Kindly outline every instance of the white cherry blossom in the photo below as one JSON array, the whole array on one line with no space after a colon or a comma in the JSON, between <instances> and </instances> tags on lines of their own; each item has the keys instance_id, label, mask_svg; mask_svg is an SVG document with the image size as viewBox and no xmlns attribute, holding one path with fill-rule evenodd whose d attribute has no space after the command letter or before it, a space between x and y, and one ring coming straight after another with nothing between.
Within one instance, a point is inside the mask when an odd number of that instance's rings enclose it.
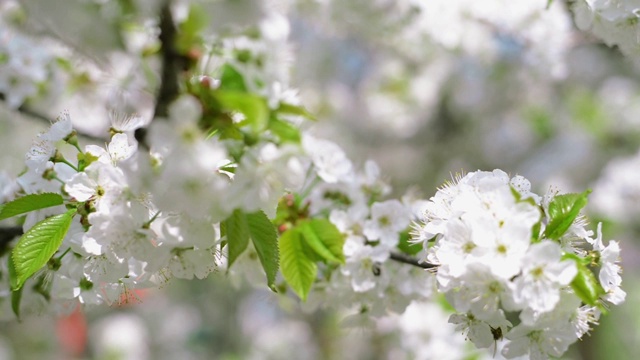
<instances>
[{"instance_id":1,"label":"white cherry blossom","mask_svg":"<svg viewBox=\"0 0 640 360\"><path fill-rule=\"evenodd\" d=\"M523 260L522 271L522 275L515 279L514 283L513 294L515 303L523 307L528 307L537 312L544 313L552 310L556 305L560 299L560 288L567 285L573 280L577 273L576 264L570 260L561 261L561 250L558 244L550 241L543 241L543 242L532 245L527 254Z\"/></svg>"}]
</instances>

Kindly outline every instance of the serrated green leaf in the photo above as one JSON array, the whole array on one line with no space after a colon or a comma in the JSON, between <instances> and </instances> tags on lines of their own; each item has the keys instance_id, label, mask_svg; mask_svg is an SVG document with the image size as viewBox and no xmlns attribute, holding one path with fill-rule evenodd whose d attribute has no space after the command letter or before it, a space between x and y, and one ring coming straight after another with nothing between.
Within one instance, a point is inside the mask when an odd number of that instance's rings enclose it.
<instances>
[{"instance_id":1,"label":"serrated green leaf","mask_svg":"<svg viewBox=\"0 0 640 360\"><path fill-rule=\"evenodd\" d=\"M43 193L41 194L31 194L23 196L12 201L11 202L0 205L0 220L2 220L18 215L24 214L33 211L63 204L63 199L61 195L54 193Z\"/></svg>"},{"instance_id":2,"label":"serrated green leaf","mask_svg":"<svg viewBox=\"0 0 640 360\"><path fill-rule=\"evenodd\" d=\"M229 263L228 267L230 268L234 262L247 248L249 241L249 228L245 216L241 210L235 210L231 216L225 221L225 225L228 245L228 259Z\"/></svg>"},{"instance_id":3,"label":"serrated green leaf","mask_svg":"<svg viewBox=\"0 0 640 360\"><path fill-rule=\"evenodd\" d=\"M585 260L573 254L570 254L563 257L564 258L572 259L576 264L578 272L576 276L571 283L571 287L579 298L586 304L593 306L599 305L598 299L606 293L593 273L585 264Z\"/></svg>"},{"instance_id":4,"label":"serrated green leaf","mask_svg":"<svg viewBox=\"0 0 640 360\"><path fill-rule=\"evenodd\" d=\"M269 120L269 110L265 100L261 97L253 94L236 91L215 91L215 97L226 111L235 111L244 114L245 119L240 122L239 125L249 125L255 133L259 133L263 131L267 128Z\"/></svg>"},{"instance_id":5,"label":"serrated green leaf","mask_svg":"<svg viewBox=\"0 0 640 360\"><path fill-rule=\"evenodd\" d=\"M294 125L290 123L276 118L272 118L269 123L269 130L279 138L281 142L292 142L298 144L301 142L301 137L299 128Z\"/></svg>"},{"instance_id":6,"label":"serrated green leaf","mask_svg":"<svg viewBox=\"0 0 640 360\"><path fill-rule=\"evenodd\" d=\"M76 209L71 209L65 213L50 217L39 222L26 232L19 240L12 252L13 261L15 266L16 282L16 287L12 290L17 290L21 288L25 281L46 264L59 248L71 224L73 217L76 213Z\"/></svg>"},{"instance_id":7,"label":"serrated green leaf","mask_svg":"<svg viewBox=\"0 0 640 360\"><path fill-rule=\"evenodd\" d=\"M290 229L282 234L279 241L279 249L281 260L281 271L285 280L297 295L305 302L309 292L317 276L317 268L316 263L306 257L302 247L303 238L300 232L296 229Z\"/></svg>"},{"instance_id":8,"label":"serrated green leaf","mask_svg":"<svg viewBox=\"0 0 640 360\"><path fill-rule=\"evenodd\" d=\"M544 235L547 238L555 240L560 239L569 228L579 214L581 210L588 202L587 198L591 190L588 190L579 194L565 194L556 196L549 205L548 213L549 221L545 230Z\"/></svg>"},{"instance_id":9,"label":"serrated green leaf","mask_svg":"<svg viewBox=\"0 0 640 360\"><path fill-rule=\"evenodd\" d=\"M254 246L267 277L268 285L272 291L276 291L275 281L279 266L278 237L277 232L275 227L264 212L260 211L254 213L246 214L246 219L251 237L252 242Z\"/></svg>"},{"instance_id":10,"label":"serrated green leaf","mask_svg":"<svg viewBox=\"0 0 640 360\"><path fill-rule=\"evenodd\" d=\"M409 242L410 237L408 231L404 231L400 233L400 239L397 247L404 253L410 255L415 255L419 253L419 252L423 250L423 243L413 243Z\"/></svg>"},{"instance_id":11,"label":"serrated green leaf","mask_svg":"<svg viewBox=\"0 0 640 360\"><path fill-rule=\"evenodd\" d=\"M343 254L344 236L328 219L314 219L298 222L298 228L304 238L305 242L317 255L321 256L324 260L339 263L344 263L345 259Z\"/></svg>"}]
</instances>

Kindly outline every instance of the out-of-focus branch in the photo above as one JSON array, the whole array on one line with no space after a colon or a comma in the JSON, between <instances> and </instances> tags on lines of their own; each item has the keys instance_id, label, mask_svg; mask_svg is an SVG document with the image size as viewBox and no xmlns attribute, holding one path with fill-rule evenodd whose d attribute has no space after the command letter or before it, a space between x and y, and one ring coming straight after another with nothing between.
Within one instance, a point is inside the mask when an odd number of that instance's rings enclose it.
<instances>
[{"instance_id":1,"label":"out-of-focus branch","mask_svg":"<svg viewBox=\"0 0 640 360\"><path fill-rule=\"evenodd\" d=\"M398 262L406 264L411 265L425 269L437 268L439 265L429 263L425 262L421 262L417 259L403 254L399 253L392 252L390 255L390 259Z\"/></svg>"},{"instance_id":2,"label":"out-of-focus branch","mask_svg":"<svg viewBox=\"0 0 640 360\"><path fill-rule=\"evenodd\" d=\"M177 51L176 46L177 29L174 23L169 2L167 2L162 8L160 16L160 30L159 39L161 43L162 66L161 73L161 80L155 105L154 117L168 117L168 108L170 104L179 95L179 76L186 63L186 58Z\"/></svg>"},{"instance_id":3,"label":"out-of-focus branch","mask_svg":"<svg viewBox=\"0 0 640 360\"><path fill-rule=\"evenodd\" d=\"M28 117L39 121L44 122L49 126L53 121L49 117L30 108L24 104L23 104L15 110L24 115ZM76 131L78 135L85 138L96 142L103 143L109 139L82 132ZM0 101L5 101L5 96L0 93Z\"/></svg>"},{"instance_id":4,"label":"out-of-focus branch","mask_svg":"<svg viewBox=\"0 0 640 360\"><path fill-rule=\"evenodd\" d=\"M14 226L10 227L0 227L0 254L3 253L10 241L12 241L14 238L23 234L23 228L19 226Z\"/></svg>"},{"instance_id":5,"label":"out-of-focus branch","mask_svg":"<svg viewBox=\"0 0 640 360\"><path fill-rule=\"evenodd\" d=\"M161 50L162 63L160 84L157 95L153 118L164 117L168 117L168 109L171 102L177 98L180 90L180 75L187 63L187 58L176 50L176 45L177 29L171 12L170 1L166 1L161 10L159 27L160 27L159 39L161 44ZM146 129L141 128L136 130L135 137L137 141L145 146Z\"/></svg>"}]
</instances>

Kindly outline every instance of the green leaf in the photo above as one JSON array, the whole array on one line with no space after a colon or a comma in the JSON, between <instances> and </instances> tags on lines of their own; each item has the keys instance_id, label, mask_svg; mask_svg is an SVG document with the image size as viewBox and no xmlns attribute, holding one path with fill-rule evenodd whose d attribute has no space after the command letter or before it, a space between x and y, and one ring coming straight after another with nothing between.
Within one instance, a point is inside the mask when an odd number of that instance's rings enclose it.
<instances>
[{"instance_id":1,"label":"green leaf","mask_svg":"<svg viewBox=\"0 0 640 360\"><path fill-rule=\"evenodd\" d=\"M2 205L0 205L0 220L2 220L18 215L41 209L64 204L63 203L63 199L61 195L53 193L44 193L40 194L32 194L24 196Z\"/></svg>"},{"instance_id":2,"label":"green leaf","mask_svg":"<svg viewBox=\"0 0 640 360\"><path fill-rule=\"evenodd\" d=\"M250 237L255 248L266 275L269 288L275 291L275 282L279 265L279 260L277 234L275 227L268 218L264 212L260 211L248 214L246 214L240 210L235 210L231 216L222 223L221 227L227 235L227 239L229 248L229 267L246 250Z\"/></svg>"},{"instance_id":3,"label":"green leaf","mask_svg":"<svg viewBox=\"0 0 640 360\"><path fill-rule=\"evenodd\" d=\"M17 287L17 277L15 267L12 256L8 256L8 272L9 278L10 288L13 289Z\"/></svg>"},{"instance_id":4,"label":"green leaf","mask_svg":"<svg viewBox=\"0 0 640 360\"><path fill-rule=\"evenodd\" d=\"M281 235L279 243L279 249L281 260L281 270L284 278L289 285L298 296L305 302L309 292L317 276L317 268L316 263L306 257L302 246L303 238L300 232L296 229L291 229L286 231Z\"/></svg>"},{"instance_id":5,"label":"green leaf","mask_svg":"<svg viewBox=\"0 0 640 360\"><path fill-rule=\"evenodd\" d=\"M221 222L220 223L220 236L221 238L225 237L227 233L226 226L226 220Z\"/></svg>"},{"instance_id":6,"label":"green leaf","mask_svg":"<svg viewBox=\"0 0 640 360\"><path fill-rule=\"evenodd\" d=\"M297 227L303 236L306 244L313 249L313 251L327 261L339 263L344 263L345 259L343 254L344 236L328 219L314 219L299 222Z\"/></svg>"},{"instance_id":7,"label":"green leaf","mask_svg":"<svg viewBox=\"0 0 640 360\"><path fill-rule=\"evenodd\" d=\"M237 91L216 91L215 94L216 98L226 111L236 111L245 115L245 119L238 124L241 125L249 125L255 133L259 133L263 131L267 128L269 120L269 110L265 100L261 97L256 95Z\"/></svg>"},{"instance_id":8,"label":"green leaf","mask_svg":"<svg viewBox=\"0 0 640 360\"><path fill-rule=\"evenodd\" d=\"M239 72L232 66L228 64L223 65L220 77L220 85L219 89L233 91L246 92L247 90L245 82L243 75Z\"/></svg>"},{"instance_id":9,"label":"green leaf","mask_svg":"<svg viewBox=\"0 0 640 360\"><path fill-rule=\"evenodd\" d=\"M275 281L279 266L278 238L276 228L264 212L260 211L254 213L246 214L246 219L251 237L254 246L267 277L268 285L272 291L276 291Z\"/></svg>"},{"instance_id":10,"label":"green leaf","mask_svg":"<svg viewBox=\"0 0 640 360\"><path fill-rule=\"evenodd\" d=\"M228 244L229 263L228 267L230 268L235 260L246 250L249 242L249 230L246 218L241 210L235 210L231 216L224 222L227 236Z\"/></svg>"},{"instance_id":11,"label":"green leaf","mask_svg":"<svg viewBox=\"0 0 640 360\"><path fill-rule=\"evenodd\" d=\"M14 290L20 289L27 279L46 264L59 248L71 224L73 217L76 213L76 209L71 209L65 213L50 217L39 222L26 232L19 240L12 252L13 261L15 266L16 281Z\"/></svg>"},{"instance_id":12,"label":"green leaf","mask_svg":"<svg viewBox=\"0 0 640 360\"><path fill-rule=\"evenodd\" d=\"M556 196L549 205L548 215L549 217L549 221L545 230L544 235L547 238L555 240L560 239L569 228L579 214L581 210L588 202L587 198L591 190L588 190L579 194L565 194Z\"/></svg>"},{"instance_id":13,"label":"green leaf","mask_svg":"<svg viewBox=\"0 0 640 360\"><path fill-rule=\"evenodd\" d=\"M20 319L20 304L22 292L22 288L16 290L11 290L11 306L12 310L16 316L16 318ZM10 288L12 289L16 288L17 284L17 279L15 267L12 256L8 256L8 269Z\"/></svg>"},{"instance_id":14,"label":"green leaf","mask_svg":"<svg viewBox=\"0 0 640 360\"><path fill-rule=\"evenodd\" d=\"M185 53L202 42L200 35L201 30L205 28L208 22L208 18L202 7L197 4L191 4L187 18L179 25L179 29L175 43L180 52Z\"/></svg>"},{"instance_id":15,"label":"green leaf","mask_svg":"<svg viewBox=\"0 0 640 360\"><path fill-rule=\"evenodd\" d=\"M19 290L11 290L11 307L17 319L20 320L20 307L22 292L22 288L17 289Z\"/></svg>"},{"instance_id":16,"label":"green leaf","mask_svg":"<svg viewBox=\"0 0 640 360\"><path fill-rule=\"evenodd\" d=\"M408 231L404 231L400 233L400 238L399 243L397 247L406 254L411 255L415 255L419 253L419 252L423 250L423 243L413 243L409 242L410 237Z\"/></svg>"},{"instance_id":17,"label":"green leaf","mask_svg":"<svg viewBox=\"0 0 640 360\"><path fill-rule=\"evenodd\" d=\"M269 123L269 130L279 138L281 142L292 142L298 144L301 142L301 138L300 131L296 126L290 123L276 118L272 118Z\"/></svg>"},{"instance_id":18,"label":"green leaf","mask_svg":"<svg viewBox=\"0 0 640 360\"><path fill-rule=\"evenodd\" d=\"M305 239L304 241L304 236L301 232L301 234L303 237L302 245L302 249L308 259L316 263L321 262L326 262L327 260L323 257L318 254L315 250L314 251Z\"/></svg>"},{"instance_id":19,"label":"green leaf","mask_svg":"<svg viewBox=\"0 0 640 360\"><path fill-rule=\"evenodd\" d=\"M567 254L563 256L564 259L572 259L576 264L578 271L576 276L571 283L571 287L579 298L586 304L593 306L599 305L599 298L606 293L593 273L585 264L585 260L574 254Z\"/></svg>"},{"instance_id":20,"label":"green leaf","mask_svg":"<svg viewBox=\"0 0 640 360\"><path fill-rule=\"evenodd\" d=\"M208 19L206 14L203 10L202 7L197 4L191 4L188 15L184 22L180 24L180 30L191 35L195 35L206 27L208 23Z\"/></svg>"},{"instance_id":21,"label":"green leaf","mask_svg":"<svg viewBox=\"0 0 640 360\"><path fill-rule=\"evenodd\" d=\"M308 119L309 120L316 120L315 116L306 110L304 107L300 106L293 105L291 104L281 103L276 111L281 114L286 114L302 116Z\"/></svg>"},{"instance_id":22,"label":"green leaf","mask_svg":"<svg viewBox=\"0 0 640 360\"><path fill-rule=\"evenodd\" d=\"M532 243L536 243L540 242L540 237L541 221L538 221L537 223L533 225L532 230L532 237L531 241Z\"/></svg>"}]
</instances>

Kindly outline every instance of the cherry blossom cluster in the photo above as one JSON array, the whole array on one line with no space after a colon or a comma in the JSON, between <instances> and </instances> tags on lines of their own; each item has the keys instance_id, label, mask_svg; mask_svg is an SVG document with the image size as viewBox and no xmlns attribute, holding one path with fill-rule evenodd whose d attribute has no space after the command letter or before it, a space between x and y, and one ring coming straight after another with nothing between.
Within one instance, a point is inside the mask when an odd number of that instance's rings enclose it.
<instances>
[{"instance_id":1,"label":"cherry blossom cluster","mask_svg":"<svg viewBox=\"0 0 640 360\"><path fill-rule=\"evenodd\" d=\"M577 26L582 30L589 31L605 42L608 46L618 46L625 55L635 59L637 56L640 43L638 36L640 15L638 11L640 7L640 2L633 0L617 0L611 1L589 0L580 0L573 2L574 17Z\"/></svg>"},{"instance_id":2,"label":"cherry blossom cluster","mask_svg":"<svg viewBox=\"0 0 640 360\"><path fill-rule=\"evenodd\" d=\"M388 308L401 313L414 297L427 298L433 291L433 275L417 267L389 262L390 255L400 244L402 232L406 233L410 221L417 218L422 201L409 194L400 200L381 200L391 189L382 181L376 164L368 161L363 172L357 172L342 150L332 142L305 135L301 147L263 144L247 152L231 174L224 168L231 162L227 147L234 144L207 140L198 128L199 104L189 96L177 100L170 109L170 119L154 121L148 128L147 151L141 150L132 132L146 123L140 118L113 118L110 141L105 147L89 145L81 149L69 115L65 113L45 132L37 137L26 157L27 170L13 182L7 180L2 189L9 199L30 194L60 193L79 209L53 263L27 281L22 296L21 313L26 314L73 308L76 301L86 305L130 301L135 298L135 290L158 286L172 278L204 278L215 269L228 267L220 235L220 223L236 209L251 211L262 209L273 216L278 200L287 191L307 192L306 204L310 217L327 217L346 237L344 252L346 262L329 284L319 281L316 288L329 287L332 296L350 298L349 304L357 304L363 314L384 314ZM64 212L62 205L28 213L22 228L25 233L47 217ZM257 285L263 283L263 279L248 277ZM69 148L76 153L68 156Z\"/></svg>"},{"instance_id":3,"label":"cherry blossom cluster","mask_svg":"<svg viewBox=\"0 0 640 360\"><path fill-rule=\"evenodd\" d=\"M105 146L85 145L66 112L34 141L25 158L25 168L16 179L0 172L0 213L3 220L18 215L22 236L3 244L0 291L0 317L70 310L78 305L113 304L134 300L136 290L160 286L172 278L203 279L216 269L264 288L265 273L271 289L283 294L294 293L312 309L319 306L344 309L352 314L344 323L358 326L391 313L430 313L429 306L410 305L414 300L431 301L441 293L456 312L449 319L477 348L492 348L508 358L526 355L535 360L563 354L571 344L588 332L608 306L623 303L618 242L603 243L600 225L594 235L580 214L588 194L532 194L530 182L521 176L511 177L502 171L469 173L444 186L428 202L412 191L395 200L377 165L369 160L359 169L336 143L312 135L303 119L313 118L301 105L296 91L289 87L290 24L284 15L268 5L262 15L251 14L253 24L238 31L214 29L199 19L203 4L180 1L164 8L170 15L149 22L150 14L139 14L148 28L130 36L125 47L102 58L113 67L112 72L84 65L99 98L85 106L111 112L111 124ZM562 56L568 40L568 20L555 1L547 11L543 6L502 1L479 5L472 1L427 3L408 1L399 3L411 26L399 31L408 44L423 36L445 48L492 61L493 57L508 57L511 47L525 47L525 62L546 64L555 78L563 76ZM55 55L31 51L36 41L5 29L0 21L0 91L10 108L17 108L36 95L40 86L50 81ZM148 98L160 56L147 56L147 51L179 63L172 79L177 90L168 99L160 98L168 84L163 74L155 110ZM177 42L157 44L157 31L178 33ZM29 246L29 241L38 241L38 256L16 254ZM24 204L37 197L56 200L56 206ZM45 236L55 241L61 232L60 246L49 250ZM114 83L101 84L102 76L115 80L117 91L105 90ZM453 32L441 32L443 22L459 25ZM416 323L406 320L403 330L411 334ZM68 227L54 225L57 219L69 219ZM437 71L431 69L421 76L425 82ZM387 108L379 96L367 100ZM405 338L407 343L419 343L417 336ZM15 277L16 269L33 268Z\"/></svg>"},{"instance_id":4,"label":"cherry blossom cluster","mask_svg":"<svg viewBox=\"0 0 640 360\"><path fill-rule=\"evenodd\" d=\"M166 118L149 122L149 101L140 101L139 95L148 84L132 74L139 73L126 70L111 72L82 61L77 72L101 84L94 99L79 106L81 115L87 106L110 109L111 126L107 144L80 146L68 112L63 114L48 130L37 137L26 157L26 170L16 179L0 173L0 199L5 203L30 194L58 193L64 197L66 205L79 208L60 248L47 267L28 280L21 295L20 307L22 315L72 308L77 301L83 304L115 303L132 300L137 289L157 286L173 278L204 278L214 269L227 264L221 244L220 223L238 208L248 212L262 210L273 217L279 199L286 191L295 191L301 186L310 161L303 157L304 150L297 144L281 144L281 139L272 134L256 134L264 137L250 147L231 139L221 140L202 130L203 100L190 95L183 95L170 106ZM288 23L279 13L271 12L250 38L238 31L225 37L214 36L209 44L198 44L210 51L199 59L189 83L209 91L219 88L222 68L232 68L237 80L247 86L249 92L268 98L268 107L277 108L285 101L289 105L298 103L296 92L285 88L288 77L287 49ZM0 66L16 66L28 64L39 68L6 69L3 74L19 77L23 70L30 76L38 76L55 61L52 55L26 59L39 53L34 45L13 49L24 42L21 33L13 28L5 30L3 22L3 44L7 47ZM157 46L157 23L147 23L153 38L127 28L127 52L112 52L106 60L121 69L141 66L141 53ZM46 218L64 212L65 206L56 206L28 213L22 225L24 234ZM0 91L5 96L21 96L15 99L6 99L11 107L19 107L31 94L22 94L16 87ZM190 3L176 3L173 10L178 24L191 20L180 15L193 10ZM148 134L141 149L133 135L135 130L144 127ZM11 316L12 301L3 301L3 317ZM10 296L10 284L3 281L3 297ZM300 119L298 115L289 115L281 126ZM145 115L127 115L131 106ZM21 9L16 3L10 3L12 11L20 14ZM239 110L232 121L241 122L243 115ZM4 260L2 273L10 272ZM8 79L7 86L19 83ZM136 104L122 103L123 99Z\"/></svg>"},{"instance_id":5,"label":"cherry blossom cluster","mask_svg":"<svg viewBox=\"0 0 640 360\"><path fill-rule=\"evenodd\" d=\"M321 182L313 187L307 199L311 216L326 216L345 236L344 248L345 264L328 279L322 279L315 285L310 302L317 305L332 306L329 299L339 299L343 307L354 309L365 317L382 315L389 311L402 312L412 299L425 299L431 297L433 290L433 275L421 268L395 262L390 259L392 253L400 253L398 247L412 220L416 219L424 201L410 193L400 199L386 199L392 189L381 179L379 169L374 162L368 161L359 172L340 148L330 141L308 137L303 142L304 149L309 153ZM408 237L404 236L405 246Z\"/></svg>"},{"instance_id":6,"label":"cherry blossom cluster","mask_svg":"<svg viewBox=\"0 0 640 360\"><path fill-rule=\"evenodd\" d=\"M477 171L457 178L440 189L428 203L426 212L415 230L416 240L424 244L424 259L439 265L436 276L438 290L444 293L457 312L448 320L457 325L475 345L481 348L495 347L498 340L508 339L502 350L504 357L511 358L526 355L533 359L544 359L550 356L561 356L571 344L583 336L598 319L605 304L622 304L626 294L620 289L619 244L611 240L606 247L603 243L599 225L597 235L594 239L593 232L586 230L584 219L578 218L564 231L556 231L558 203L562 197L552 190L542 197L530 192L531 184L521 176L511 177L501 170L490 172ZM584 260L597 267L598 280L592 279L592 287L602 286L597 299L585 299L579 278L592 278L592 270L584 268ZM565 210L576 205L562 204Z\"/></svg>"}]
</instances>

